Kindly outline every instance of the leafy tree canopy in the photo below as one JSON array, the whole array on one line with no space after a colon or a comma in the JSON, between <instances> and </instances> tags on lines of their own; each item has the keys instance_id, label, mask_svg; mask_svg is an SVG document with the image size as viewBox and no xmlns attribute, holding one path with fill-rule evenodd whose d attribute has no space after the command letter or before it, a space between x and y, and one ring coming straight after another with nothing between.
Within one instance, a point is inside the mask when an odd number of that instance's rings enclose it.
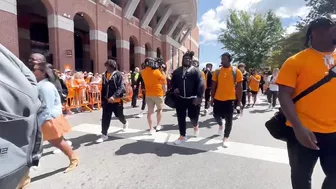
<instances>
[{"instance_id":1,"label":"leafy tree canopy","mask_svg":"<svg viewBox=\"0 0 336 189\"><path fill-rule=\"evenodd\" d=\"M272 50L276 48L280 44L277 44L281 41L284 31L281 24L280 18L275 15L271 10L265 14L257 13L253 14L246 11L230 10L230 14L227 21L227 29L222 29L222 33L218 37L219 42L223 44L223 48L233 53L236 62L244 62L248 67L253 68L260 68L264 66L265 61L271 54Z\"/></svg>"}]
</instances>

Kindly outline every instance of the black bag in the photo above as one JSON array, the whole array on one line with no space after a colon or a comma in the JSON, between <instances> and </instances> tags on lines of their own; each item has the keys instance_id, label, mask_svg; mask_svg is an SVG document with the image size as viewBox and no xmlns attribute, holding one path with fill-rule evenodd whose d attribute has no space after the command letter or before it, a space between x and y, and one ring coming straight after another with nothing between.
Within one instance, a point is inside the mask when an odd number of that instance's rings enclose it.
<instances>
[{"instance_id":1,"label":"black bag","mask_svg":"<svg viewBox=\"0 0 336 189\"><path fill-rule=\"evenodd\" d=\"M287 141L288 137L288 132L289 128L286 124L286 120L287 120L280 107L279 112L276 112L274 116L269 120L265 123L265 125L270 134L276 139L283 141ZM323 85L327 83L336 76L336 67L334 66L329 70L329 74L327 75L319 81L306 89L298 95L293 99L294 104L302 98L314 91Z\"/></svg>"},{"instance_id":2,"label":"black bag","mask_svg":"<svg viewBox=\"0 0 336 189\"><path fill-rule=\"evenodd\" d=\"M61 91L60 95L61 99L61 102L64 103L66 102L66 99L68 95L68 89L66 85L62 79L59 79L61 86L62 91Z\"/></svg>"},{"instance_id":3,"label":"black bag","mask_svg":"<svg viewBox=\"0 0 336 189\"><path fill-rule=\"evenodd\" d=\"M176 98L177 98L176 96L172 90L173 89L169 89L166 93L164 102L168 107L172 108L176 108Z\"/></svg>"}]
</instances>

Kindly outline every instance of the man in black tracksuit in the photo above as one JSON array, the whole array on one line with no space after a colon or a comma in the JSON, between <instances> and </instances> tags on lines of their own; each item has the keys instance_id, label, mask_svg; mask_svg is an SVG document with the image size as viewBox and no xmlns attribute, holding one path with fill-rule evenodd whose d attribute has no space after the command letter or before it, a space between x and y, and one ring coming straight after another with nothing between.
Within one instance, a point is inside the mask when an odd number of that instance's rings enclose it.
<instances>
[{"instance_id":1,"label":"man in black tracksuit","mask_svg":"<svg viewBox=\"0 0 336 189\"><path fill-rule=\"evenodd\" d=\"M176 105L176 110L179 128L180 136L174 143L178 145L186 141L187 140L186 133L186 120L187 112L192 124L193 124L194 128L195 135L198 135L198 122L200 111L200 106L202 101L204 90L204 84L201 72L199 69L192 66L192 60L194 53L189 51L184 54L182 62L182 67L177 68L172 75L172 82L171 80L172 89L177 96Z\"/></svg>"},{"instance_id":2,"label":"man in black tracksuit","mask_svg":"<svg viewBox=\"0 0 336 189\"><path fill-rule=\"evenodd\" d=\"M124 83L122 74L117 69L117 63L113 60L109 60L105 62L106 71L103 75L102 80L102 90L101 95L103 111L102 112L102 119L101 123L102 129L102 134L100 138L95 142L101 143L108 139L107 133L110 125L112 113L114 113L117 118L124 124L123 129L128 129L128 124L125 118L123 111L123 103L122 98L126 91Z\"/></svg>"}]
</instances>

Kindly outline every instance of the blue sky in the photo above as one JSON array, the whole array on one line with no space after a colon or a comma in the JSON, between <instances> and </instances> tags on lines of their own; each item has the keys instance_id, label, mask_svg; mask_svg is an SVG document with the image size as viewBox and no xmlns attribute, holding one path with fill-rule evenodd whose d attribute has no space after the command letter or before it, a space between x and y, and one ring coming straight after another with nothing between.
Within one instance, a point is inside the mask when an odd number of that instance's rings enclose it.
<instances>
[{"instance_id":1,"label":"blue sky","mask_svg":"<svg viewBox=\"0 0 336 189\"><path fill-rule=\"evenodd\" d=\"M308 11L309 11L305 4L304 0L199 0L198 13L198 25L200 29L200 37L199 41L200 45L200 56L199 60L201 65L207 62L212 62L216 64L220 63L220 56L224 51L221 44L219 44L216 40L221 28L226 28L226 18L228 14L228 9L234 9L245 10L255 12L265 12L269 10L273 10L281 19L283 26L286 30L286 33L291 33L296 31L294 25L299 18L299 16L303 17L307 15Z\"/></svg>"}]
</instances>

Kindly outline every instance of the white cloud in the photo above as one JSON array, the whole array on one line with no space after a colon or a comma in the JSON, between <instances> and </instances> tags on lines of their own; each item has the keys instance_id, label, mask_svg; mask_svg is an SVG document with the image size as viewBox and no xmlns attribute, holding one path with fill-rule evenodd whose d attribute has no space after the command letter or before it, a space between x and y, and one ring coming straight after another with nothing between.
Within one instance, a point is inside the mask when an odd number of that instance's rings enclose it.
<instances>
[{"instance_id":1,"label":"white cloud","mask_svg":"<svg viewBox=\"0 0 336 189\"><path fill-rule=\"evenodd\" d=\"M201 44L212 44L216 41L221 28L226 28L226 20L230 9L242 10L254 12L265 12L269 10L273 10L280 18L287 19L293 18L304 17L308 14L309 10L305 5L305 1L303 0L254 0L222 0L219 6L214 9L209 9L206 13L202 15L198 24L199 28L200 28ZM291 33L295 31L293 26L289 26L286 30L287 33Z\"/></svg>"},{"instance_id":2,"label":"white cloud","mask_svg":"<svg viewBox=\"0 0 336 189\"><path fill-rule=\"evenodd\" d=\"M221 28L225 28L226 27L225 22L220 20L218 16L216 15L216 11L212 9L209 10L209 11L204 14L203 13L202 19L200 23L198 23L198 25L200 28L200 34L202 37L202 39L201 44L208 41L213 41L217 40L217 33L220 32Z\"/></svg>"},{"instance_id":3,"label":"white cloud","mask_svg":"<svg viewBox=\"0 0 336 189\"><path fill-rule=\"evenodd\" d=\"M285 35L289 35L296 32L297 30L296 26L294 25L296 24L293 24L285 28Z\"/></svg>"},{"instance_id":4,"label":"white cloud","mask_svg":"<svg viewBox=\"0 0 336 189\"><path fill-rule=\"evenodd\" d=\"M300 17L304 17L307 16L309 12L309 8L304 6L302 7L301 7L297 9L293 9L286 7L281 7L274 12L280 17L283 18Z\"/></svg>"}]
</instances>

